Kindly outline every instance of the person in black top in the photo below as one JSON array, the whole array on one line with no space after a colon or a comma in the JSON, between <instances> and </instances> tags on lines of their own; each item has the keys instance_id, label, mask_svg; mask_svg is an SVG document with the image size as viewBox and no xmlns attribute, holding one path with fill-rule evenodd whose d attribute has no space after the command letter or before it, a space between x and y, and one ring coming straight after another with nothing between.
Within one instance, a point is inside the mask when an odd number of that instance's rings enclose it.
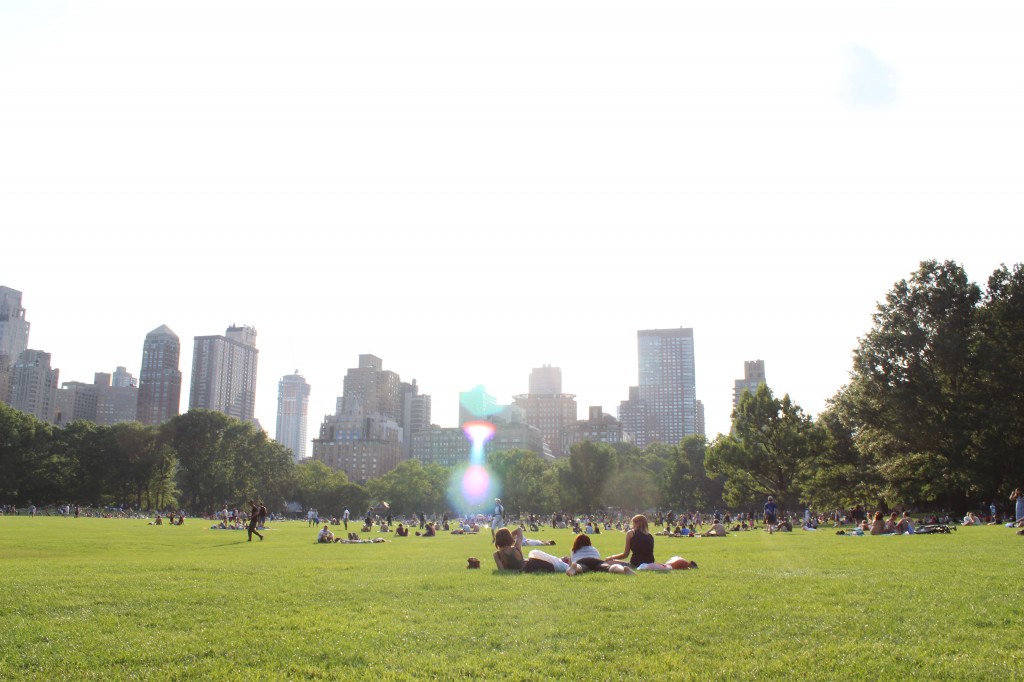
<instances>
[{"instance_id":1,"label":"person in black top","mask_svg":"<svg viewBox=\"0 0 1024 682\"><path fill-rule=\"evenodd\" d=\"M259 507L253 500L249 500L250 510L247 529L248 533L248 541L251 542L252 536L253 534L257 535L261 541L265 538L257 530L257 526L259 522Z\"/></svg>"},{"instance_id":2,"label":"person in black top","mask_svg":"<svg viewBox=\"0 0 1024 682\"><path fill-rule=\"evenodd\" d=\"M647 517L641 513L633 517L631 521L632 526L631 530L627 532L624 552L607 557L605 561L609 563L625 563L625 559L629 558L629 564L635 568L646 563L654 563L654 538L649 531L649 523Z\"/></svg>"}]
</instances>

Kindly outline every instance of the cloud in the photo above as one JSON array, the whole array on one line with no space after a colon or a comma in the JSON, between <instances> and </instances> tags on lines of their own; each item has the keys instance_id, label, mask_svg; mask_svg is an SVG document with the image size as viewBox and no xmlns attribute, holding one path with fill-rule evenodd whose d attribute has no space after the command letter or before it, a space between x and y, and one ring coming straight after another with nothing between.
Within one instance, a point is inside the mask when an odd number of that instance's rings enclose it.
<instances>
[{"instance_id":1,"label":"cloud","mask_svg":"<svg viewBox=\"0 0 1024 682\"><path fill-rule=\"evenodd\" d=\"M862 46L854 45L849 50L851 69L845 84L846 96L849 105L855 109L883 109L895 106L899 98L897 83L897 73L891 65L881 59L871 50Z\"/></svg>"}]
</instances>

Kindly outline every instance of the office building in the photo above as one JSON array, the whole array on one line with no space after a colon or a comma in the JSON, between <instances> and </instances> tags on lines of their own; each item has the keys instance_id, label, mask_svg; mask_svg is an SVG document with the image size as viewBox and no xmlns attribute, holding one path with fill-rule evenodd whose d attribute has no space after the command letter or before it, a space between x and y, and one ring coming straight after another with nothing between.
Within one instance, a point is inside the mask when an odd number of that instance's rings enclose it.
<instances>
[{"instance_id":1,"label":"office building","mask_svg":"<svg viewBox=\"0 0 1024 682\"><path fill-rule=\"evenodd\" d=\"M336 413L325 417L320 429L319 437L313 441L313 458L346 473L350 480L360 483L382 476L397 467L405 450L402 424L403 416L403 390L399 375L391 371L383 370L383 361L376 356L365 354L359 356L358 367L349 369L343 383L343 395L336 400Z\"/></svg>"},{"instance_id":2,"label":"office building","mask_svg":"<svg viewBox=\"0 0 1024 682\"><path fill-rule=\"evenodd\" d=\"M403 432L403 459L410 459L413 440L416 434L428 428L431 423L431 399L429 395L419 393L419 386L414 378L411 383L401 382L400 387L402 398L401 425Z\"/></svg>"},{"instance_id":3,"label":"office building","mask_svg":"<svg viewBox=\"0 0 1024 682\"><path fill-rule=\"evenodd\" d=\"M189 409L204 409L218 411L238 419L254 422L258 353L255 343L257 332L252 326L229 326L223 336L197 336L194 340L193 360Z\"/></svg>"},{"instance_id":4,"label":"office building","mask_svg":"<svg viewBox=\"0 0 1024 682\"><path fill-rule=\"evenodd\" d=\"M646 427L641 444L639 436L636 444L641 446L655 442L675 444L687 436L697 434L697 416L695 378L694 337L692 328L638 330L639 401L645 406Z\"/></svg>"},{"instance_id":5,"label":"office building","mask_svg":"<svg viewBox=\"0 0 1024 682\"><path fill-rule=\"evenodd\" d=\"M275 440L291 450L295 463L306 457L308 409L310 386L296 369L295 374L282 377L279 384L276 430Z\"/></svg>"},{"instance_id":6,"label":"office building","mask_svg":"<svg viewBox=\"0 0 1024 682\"><path fill-rule=\"evenodd\" d=\"M147 425L158 425L179 414L182 374L179 368L180 344L178 336L166 325L162 325L147 334L144 343L138 395L137 417L140 422Z\"/></svg>"},{"instance_id":7,"label":"office building","mask_svg":"<svg viewBox=\"0 0 1024 682\"><path fill-rule=\"evenodd\" d=\"M621 422L603 411L602 406L590 406L588 410L588 419L577 421L574 442L590 441L588 442L615 444L623 442L623 427Z\"/></svg>"},{"instance_id":8,"label":"office building","mask_svg":"<svg viewBox=\"0 0 1024 682\"><path fill-rule=\"evenodd\" d=\"M26 348L12 365L11 374L11 394L10 405L14 408L33 415L42 421L53 422L59 377L59 370L50 366L51 360L50 353Z\"/></svg>"},{"instance_id":9,"label":"office building","mask_svg":"<svg viewBox=\"0 0 1024 682\"><path fill-rule=\"evenodd\" d=\"M56 392L54 424L62 426L77 420L86 420L102 426L108 426L119 423L135 421L137 416L138 390L135 385L135 378L123 367L118 367L114 374L120 385L113 385L111 373L95 372L93 384L71 381L63 383L61 389Z\"/></svg>"},{"instance_id":10,"label":"office building","mask_svg":"<svg viewBox=\"0 0 1024 682\"><path fill-rule=\"evenodd\" d=\"M25 310L22 306L22 292L5 286L0 286L0 403L11 403L12 377L13 367L22 352L27 350L30 324L25 320Z\"/></svg>"},{"instance_id":11,"label":"office building","mask_svg":"<svg viewBox=\"0 0 1024 682\"><path fill-rule=\"evenodd\" d=\"M766 383L765 364L763 360L744 361L744 378L735 380L734 384L733 407L737 407L744 390L754 394L762 383Z\"/></svg>"},{"instance_id":12,"label":"office building","mask_svg":"<svg viewBox=\"0 0 1024 682\"><path fill-rule=\"evenodd\" d=\"M5 286L0 286L0 355L7 355L13 365L22 352L26 350L28 345L30 323L25 320L25 310L22 304L22 292Z\"/></svg>"},{"instance_id":13,"label":"office building","mask_svg":"<svg viewBox=\"0 0 1024 682\"><path fill-rule=\"evenodd\" d=\"M536 428L541 432L548 451L555 457L567 456L574 439L578 413L574 394L562 394L562 378L560 368L547 365L533 369L529 380L530 394L514 396L514 404L524 411L526 423Z\"/></svg>"}]
</instances>

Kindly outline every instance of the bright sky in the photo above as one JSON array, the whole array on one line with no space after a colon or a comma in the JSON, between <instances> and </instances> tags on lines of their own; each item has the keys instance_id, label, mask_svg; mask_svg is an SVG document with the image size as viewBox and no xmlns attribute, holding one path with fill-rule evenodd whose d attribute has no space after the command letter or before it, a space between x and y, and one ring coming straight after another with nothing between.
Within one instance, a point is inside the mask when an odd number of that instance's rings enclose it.
<instances>
[{"instance_id":1,"label":"bright sky","mask_svg":"<svg viewBox=\"0 0 1024 682\"><path fill-rule=\"evenodd\" d=\"M223 333L230 323L255 325L260 349L257 418L274 434L278 379L298 368L312 386L308 432L313 437L360 353L371 353L433 397L434 423L456 425L458 392L481 383L503 403L526 390L530 369L546 363L563 368L564 390L613 414L637 378L637 329L694 327L698 397L705 403L708 435L728 430L732 388L746 360L765 359L769 385L815 414L848 378L852 350L884 293L928 258L955 259L980 283L1000 264L1022 261L1024 202L1024 7L1017 3L373 2L52 2L5 0L0 6L0 283L23 291L32 347L51 352L63 382L124 365L138 377L144 335L164 323L182 337L183 411L187 409L193 336Z\"/></svg>"}]
</instances>

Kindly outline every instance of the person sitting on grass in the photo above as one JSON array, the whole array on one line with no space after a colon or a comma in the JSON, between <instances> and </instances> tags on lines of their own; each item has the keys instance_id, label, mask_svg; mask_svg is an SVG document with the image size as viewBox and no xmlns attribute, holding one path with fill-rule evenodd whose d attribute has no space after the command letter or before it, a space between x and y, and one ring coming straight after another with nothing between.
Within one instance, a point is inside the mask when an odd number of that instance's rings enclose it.
<instances>
[{"instance_id":1,"label":"person sitting on grass","mask_svg":"<svg viewBox=\"0 0 1024 682\"><path fill-rule=\"evenodd\" d=\"M573 543L571 556L563 559L569 566L565 575L572 576L588 571L601 572L607 572L628 575L634 574L632 567L618 563L610 564L602 560L600 553L592 544L590 537L584 533L576 536Z\"/></svg>"},{"instance_id":2,"label":"person sitting on grass","mask_svg":"<svg viewBox=\"0 0 1024 682\"><path fill-rule=\"evenodd\" d=\"M397 537L408 537L408 528L402 524L404 523L399 522L397 527L395 533Z\"/></svg>"},{"instance_id":3,"label":"person sitting on grass","mask_svg":"<svg viewBox=\"0 0 1024 682\"><path fill-rule=\"evenodd\" d=\"M521 571L526 563L522 553L523 532L521 528L517 528L514 534L506 526L495 531L494 543L496 550L493 555L498 570L508 570Z\"/></svg>"},{"instance_id":4,"label":"person sitting on grass","mask_svg":"<svg viewBox=\"0 0 1024 682\"><path fill-rule=\"evenodd\" d=\"M422 537L436 537L436 530L432 522L426 523ZM421 535L418 532L417 535Z\"/></svg>"},{"instance_id":5,"label":"person sitting on grass","mask_svg":"<svg viewBox=\"0 0 1024 682\"><path fill-rule=\"evenodd\" d=\"M334 534L330 530L328 524L325 523L322 529L318 532L317 543L331 543L335 542L335 538Z\"/></svg>"},{"instance_id":6,"label":"person sitting on grass","mask_svg":"<svg viewBox=\"0 0 1024 682\"><path fill-rule=\"evenodd\" d=\"M719 521L715 521L709 530L702 535L705 537L725 537L727 534L724 524Z\"/></svg>"},{"instance_id":7,"label":"person sitting on grass","mask_svg":"<svg viewBox=\"0 0 1024 682\"><path fill-rule=\"evenodd\" d=\"M873 519L870 526L870 535L879 535L886 534L885 522L883 518L883 514L880 510L875 512Z\"/></svg>"},{"instance_id":8,"label":"person sitting on grass","mask_svg":"<svg viewBox=\"0 0 1024 682\"><path fill-rule=\"evenodd\" d=\"M654 538L649 531L649 523L647 517L642 514L636 514L631 520L632 527L626 534L624 551L618 554L610 555L604 559L610 564L626 564L625 559L629 559L628 564L635 568L639 567L642 563L654 563Z\"/></svg>"}]
</instances>

